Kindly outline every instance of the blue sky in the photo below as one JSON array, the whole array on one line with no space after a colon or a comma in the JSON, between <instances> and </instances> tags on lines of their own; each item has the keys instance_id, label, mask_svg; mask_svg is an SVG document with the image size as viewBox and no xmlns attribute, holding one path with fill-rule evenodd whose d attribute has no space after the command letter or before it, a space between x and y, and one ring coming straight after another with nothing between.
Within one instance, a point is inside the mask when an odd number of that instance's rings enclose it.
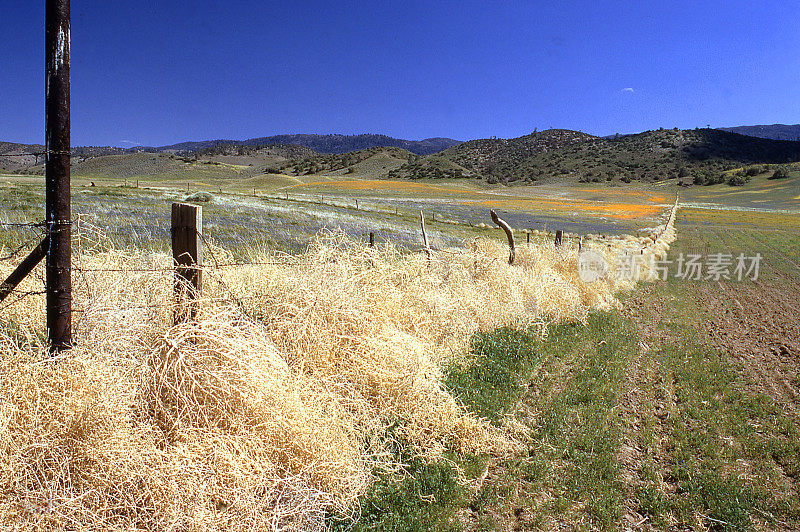
<instances>
[{"instance_id":1,"label":"blue sky","mask_svg":"<svg viewBox=\"0 0 800 532\"><path fill-rule=\"evenodd\" d=\"M514 137L553 126L603 135L667 127L724 126L800 122L800 3L796 1L572 1L546 2L458 1L448 2L250 1L163 0L158 2L72 1L72 145L160 145L187 140L257 137L283 133L381 133L414 140L439 135L463 140L493 136ZM41 143L43 136L43 1L5 0L0 5L0 140Z\"/></svg>"}]
</instances>

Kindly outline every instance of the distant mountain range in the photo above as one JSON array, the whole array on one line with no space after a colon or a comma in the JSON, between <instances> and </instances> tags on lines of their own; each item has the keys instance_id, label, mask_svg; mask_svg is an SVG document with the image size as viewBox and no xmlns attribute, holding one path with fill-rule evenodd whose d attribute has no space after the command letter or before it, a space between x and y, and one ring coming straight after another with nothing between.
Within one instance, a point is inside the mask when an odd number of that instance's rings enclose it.
<instances>
[{"instance_id":1,"label":"distant mountain range","mask_svg":"<svg viewBox=\"0 0 800 532\"><path fill-rule=\"evenodd\" d=\"M245 177L268 174L301 175L339 175L375 179L466 178L481 179L491 184L564 182L569 181L616 184L644 181L650 182L679 177L683 184L715 182L728 172L752 165L777 165L800 161L800 142L757 137L726 130L733 129L764 135L771 133L791 136L794 126L775 125L718 129L698 128L688 130L662 129L634 134L603 138L572 130L551 129L509 139L491 138L463 142L440 138L411 141L380 135L282 135L244 140L218 140L180 143L167 146L127 148L101 147L73 147L73 175L113 178L134 178L138 176L187 176L202 169L205 174ZM42 146L0 142L0 172L38 174L44 173L43 157L24 154L42 151Z\"/></svg>"},{"instance_id":2,"label":"distant mountain range","mask_svg":"<svg viewBox=\"0 0 800 532\"><path fill-rule=\"evenodd\" d=\"M459 144L462 141L446 138L430 138L417 141L400 139L378 134L366 134L352 135L330 134L325 135L309 134L287 134L243 140L211 140L192 142L184 142L155 148L149 147L141 147L137 148L145 151L174 152L194 151L224 145L264 146L281 145L292 145L303 146L322 154L338 154L377 147L390 147L401 148L418 155L429 155Z\"/></svg>"},{"instance_id":3,"label":"distant mountain range","mask_svg":"<svg viewBox=\"0 0 800 532\"><path fill-rule=\"evenodd\" d=\"M800 141L800 124L794 125L774 124L772 125L764 125L742 126L718 128L720 130L737 133L744 135L755 137L778 140L783 140Z\"/></svg>"}]
</instances>

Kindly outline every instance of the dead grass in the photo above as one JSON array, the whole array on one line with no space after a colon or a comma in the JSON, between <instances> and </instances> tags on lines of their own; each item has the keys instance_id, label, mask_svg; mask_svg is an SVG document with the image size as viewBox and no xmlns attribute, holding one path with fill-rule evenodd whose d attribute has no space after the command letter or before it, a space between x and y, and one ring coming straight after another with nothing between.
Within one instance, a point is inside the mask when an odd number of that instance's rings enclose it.
<instances>
[{"instance_id":1,"label":"dead grass","mask_svg":"<svg viewBox=\"0 0 800 532\"><path fill-rule=\"evenodd\" d=\"M347 512L371 482L375 471L398 468L391 438L402 438L417 455L435 457L448 448L501 455L519 447L510 433L468 413L442 386L442 368L468 351L470 337L479 330L585 320L588 310L614 305L614 292L632 285L632 281L604 280L589 284L579 282L576 251L544 245L521 246L515 266L506 264L507 249L497 241L478 239L467 249L446 249L433 256L403 254L390 245L369 249L336 233L320 235L303 256L283 257L252 250L252 266L208 268L200 313L194 322L173 326L171 260L167 255L111 250L79 250L75 259L75 349L49 360L42 339L43 297L27 297L1 311L0 328L0 527L21 529L272 530L311 530L323 528L326 511ZM660 254L673 234L671 225L657 242L630 238L600 243L598 249L612 261L620 251ZM224 250L211 248L207 264L231 262ZM0 264L0 276L5 277L13 265ZM21 289L34 289L35 279Z\"/></svg>"}]
</instances>

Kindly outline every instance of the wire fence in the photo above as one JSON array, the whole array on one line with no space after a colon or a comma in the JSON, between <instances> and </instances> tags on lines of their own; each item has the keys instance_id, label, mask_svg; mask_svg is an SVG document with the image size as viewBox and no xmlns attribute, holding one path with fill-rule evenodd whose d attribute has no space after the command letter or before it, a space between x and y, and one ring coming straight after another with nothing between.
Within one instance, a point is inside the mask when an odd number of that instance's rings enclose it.
<instances>
[{"instance_id":1,"label":"wire fence","mask_svg":"<svg viewBox=\"0 0 800 532\"><path fill-rule=\"evenodd\" d=\"M176 267L172 260L168 264L151 266L129 265L114 267L98 267L82 264L83 252L92 253L114 248L113 242L107 241L108 226L98 226L90 220L97 221L92 216L78 215L73 218L73 247L77 252L73 257L71 270L79 283L92 283L91 276L110 274L160 274L174 280ZM223 297L197 299L199 303L230 302L242 307L246 301L261 297L235 293L218 273L228 269L280 266L297 266L303 259L291 253L275 253L272 260L240 260L233 258L227 248L219 247L220 242L211 240L200 230L197 236L201 239L204 253L209 260L199 265L193 265L188 268L199 270L219 285L227 295ZM47 225L45 221L0 220L0 229L21 234L15 243L0 242L0 263L14 262L19 260L47 235ZM0 312L18 304L27 298L46 294L43 267L38 267L33 273L33 281L27 281L25 289L16 287L9 291L8 295L0 304ZM125 306L130 309L162 309L175 306L173 302ZM431 246L438 257L444 260L455 251ZM160 230L165 241L170 232L162 223ZM672 223L678 201L669 214L667 224ZM253 229L250 225L233 230L247 232ZM75 313L86 312L81 308L72 308ZM573 247L570 242L565 242L567 248Z\"/></svg>"}]
</instances>

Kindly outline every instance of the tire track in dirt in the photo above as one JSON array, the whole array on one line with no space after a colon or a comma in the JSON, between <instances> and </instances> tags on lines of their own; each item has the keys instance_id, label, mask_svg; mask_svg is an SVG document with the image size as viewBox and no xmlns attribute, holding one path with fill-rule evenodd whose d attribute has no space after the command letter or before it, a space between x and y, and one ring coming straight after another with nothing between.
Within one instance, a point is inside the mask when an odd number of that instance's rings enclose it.
<instances>
[{"instance_id":1,"label":"tire track in dirt","mask_svg":"<svg viewBox=\"0 0 800 532\"><path fill-rule=\"evenodd\" d=\"M623 303L622 312L635 323L639 331L639 349L629 364L625 389L621 395L621 404L626 430L618 457L622 470L621 479L629 487L620 529L628 531L643 531L656 530L645 515L639 513L640 503L637 499L637 490L647 482L643 467L648 460L656 464L654 473L658 478L659 490L666 495L676 490L663 479L663 471L667 469L666 458L668 454L664 447L668 435L662 424L671 416L676 414L677 409L674 399L674 388L671 376L661 367L651 347L676 342L670 330L664 326L663 318L669 315L670 306L666 298L657 296L654 284L641 287ZM650 425L653 432L649 440L642 434L645 425Z\"/></svg>"}]
</instances>

